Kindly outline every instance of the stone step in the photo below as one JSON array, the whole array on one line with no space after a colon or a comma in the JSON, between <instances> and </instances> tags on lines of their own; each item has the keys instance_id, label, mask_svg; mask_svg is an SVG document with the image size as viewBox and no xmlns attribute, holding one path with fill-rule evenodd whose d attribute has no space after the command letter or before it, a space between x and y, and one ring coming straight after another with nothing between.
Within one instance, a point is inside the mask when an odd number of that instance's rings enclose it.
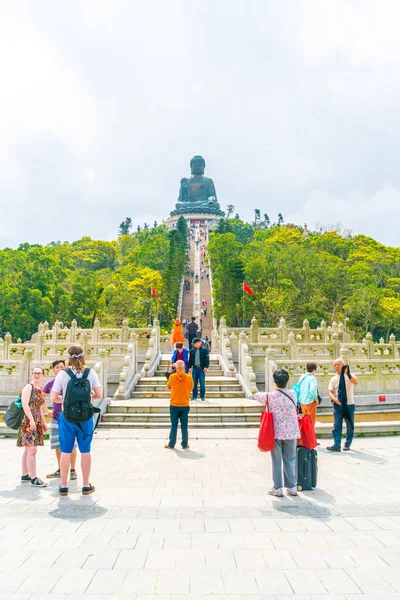
<instances>
[{"instance_id":1,"label":"stone step","mask_svg":"<svg viewBox=\"0 0 400 600\"><path fill-rule=\"evenodd\" d=\"M209 369L206 377L224 377L224 371L220 369ZM165 373L167 370L167 368L163 369L157 369L155 372L155 376L159 377L163 376L165 379Z\"/></svg>"},{"instance_id":2,"label":"stone step","mask_svg":"<svg viewBox=\"0 0 400 600\"><path fill-rule=\"evenodd\" d=\"M170 429L171 425L170 421L157 422L149 421L133 422L120 421L111 423L103 422L99 423L99 428L104 429L148 429L154 428L161 429ZM204 423L200 422L193 424L197 428L206 429L235 428L243 428L258 427L258 424L252 424L251 422L243 421L235 421L234 423L230 422L216 422L212 423L206 422Z\"/></svg>"},{"instance_id":3,"label":"stone step","mask_svg":"<svg viewBox=\"0 0 400 600\"><path fill-rule=\"evenodd\" d=\"M233 381L231 384L227 383L211 383L207 382L206 386L208 392L230 392L237 391L242 392L241 385ZM146 393L157 392L165 392L166 388L166 384L150 384L139 382L135 388L135 391L148 392Z\"/></svg>"},{"instance_id":4,"label":"stone step","mask_svg":"<svg viewBox=\"0 0 400 600\"><path fill-rule=\"evenodd\" d=\"M223 414L232 415L232 414L237 415L245 413L251 413L260 416L261 408L260 406L239 405L225 406L221 406L204 403L201 401L193 402L192 400L190 414L205 413ZM135 404L128 405L117 402L107 406L107 414L113 413L126 414L160 413L169 414L169 403L166 402L164 406L139 406Z\"/></svg>"},{"instance_id":5,"label":"stone step","mask_svg":"<svg viewBox=\"0 0 400 600\"><path fill-rule=\"evenodd\" d=\"M169 392L166 388L165 391L154 391L150 392L140 391L133 391L131 395L132 398L169 398ZM240 388L238 391L214 392L212 393L213 398L243 398L243 392ZM206 388L207 391L207 385Z\"/></svg>"},{"instance_id":6,"label":"stone step","mask_svg":"<svg viewBox=\"0 0 400 600\"><path fill-rule=\"evenodd\" d=\"M202 423L207 422L210 426L222 422L236 423L236 421L244 421L259 424L260 420L259 414L247 413L248 412L227 414L215 412L200 413L202 412L193 413L192 410L189 414L189 422ZM114 412L103 415L102 422L108 422L112 423L117 422L130 422L134 423L139 422L152 422L156 423L161 422L165 422L167 414L163 412L141 413L136 414L128 413Z\"/></svg>"}]
</instances>

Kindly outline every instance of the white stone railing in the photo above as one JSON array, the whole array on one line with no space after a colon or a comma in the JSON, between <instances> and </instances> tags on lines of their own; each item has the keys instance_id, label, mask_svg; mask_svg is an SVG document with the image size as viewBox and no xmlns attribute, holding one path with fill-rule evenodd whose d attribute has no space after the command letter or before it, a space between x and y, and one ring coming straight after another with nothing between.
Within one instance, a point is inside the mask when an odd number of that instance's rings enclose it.
<instances>
[{"instance_id":1,"label":"white stone railing","mask_svg":"<svg viewBox=\"0 0 400 600\"><path fill-rule=\"evenodd\" d=\"M160 328L158 319L154 319L154 323L151 332L148 345L148 349L145 356L145 360L144 365L141 371L141 377L149 377L153 376L159 362L161 356L160 349Z\"/></svg>"},{"instance_id":2,"label":"white stone railing","mask_svg":"<svg viewBox=\"0 0 400 600\"><path fill-rule=\"evenodd\" d=\"M221 319L220 323L219 342L220 362L225 376L235 376L236 372L235 366L233 362L233 357L230 346L230 341L226 327L225 319Z\"/></svg>"},{"instance_id":3,"label":"white stone railing","mask_svg":"<svg viewBox=\"0 0 400 600\"><path fill-rule=\"evenodd\" d=\"M218 352L220 349L220 339L218 331L218 327L217 320L215 316L214 305L213 282L212 271L211 266L211 262L208 254L207 253L208 263L209 280L211 299L211 306L210 308L213 322L213 326L211 338L211 346L213 352Z\"/></svg>"},{"instance_id":4,"label":"white stone railing","mask_svg":"<svg viewBox=\"0 0 400 600\"><path fill-rule=\"evenodd\" d=\"M182 318L182 307L183 303L184 285L185 277L183 276L181 280L180 291L177 309L177 313L176 314L177 318L181 320Z\"/></svg>"},{"instance_id":5,"label":"white stone railing","mask_svg":"<svg viewBox=\"0 0 400 600\"><path fill-rule=\"evenodd\" d=\"M120 376L118 388L114 395L115 400L123 399L124 400L129 398L135 386L140 379L141 375L138 371L138 343L137 334L132 333L130 342L128 346L128 351L124 358L124 364Z\"/></svg>"},{"instance_id":6,"label":"white stone railing","mask_svg":"<svg viewBox=\"0 0 400 600\"><path fill-rule=\"evenodd\" d=\"M253 367L252 359L249 353L249 348L247 343L245 334L242 332L239 336L239 364L237 377L247 398L250 398L258 391L256 383L256 376Z\"/></svg>"}]
</instances>

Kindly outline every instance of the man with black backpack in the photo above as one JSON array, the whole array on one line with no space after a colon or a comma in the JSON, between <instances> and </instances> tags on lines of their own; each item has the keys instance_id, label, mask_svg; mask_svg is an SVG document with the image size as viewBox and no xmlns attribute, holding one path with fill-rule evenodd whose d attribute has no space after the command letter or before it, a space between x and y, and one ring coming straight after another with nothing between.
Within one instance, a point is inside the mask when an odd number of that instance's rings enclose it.
<instances>
[{"instance_id":1,"label":"man with black backpack","mask_svg":"<svg viewBox=\"0 0 400 600\"><path fill-rule=\"evenodd\" d=\"M81 454L81 464L83 479L82 495L92 494L96 490L89 482L91 466L91 443L95 427L92 416L97 413L99 419L100 411L92 405L92 399L102 399L102 388L96 372L92 369L85 368L86 363L83 350L80 346L71 346L68 350L68 368L60 372L55 379L51 394L51 400L56 402L60 394L63 399L63 409L58 422L61 455L60 464L60 471L61 483L59 489L60 495L64 496L68 495L68 488L67 481L70 462L70 456L76 440Z\"/></svg>"}]
</instances>

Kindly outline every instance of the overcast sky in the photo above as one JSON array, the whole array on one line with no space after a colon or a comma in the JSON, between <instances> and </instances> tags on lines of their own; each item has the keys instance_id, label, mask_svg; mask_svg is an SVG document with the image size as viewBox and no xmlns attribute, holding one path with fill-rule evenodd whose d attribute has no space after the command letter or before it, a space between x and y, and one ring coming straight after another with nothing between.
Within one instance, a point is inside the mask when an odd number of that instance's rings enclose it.
<instances>
[{"instance_id":1,"label":"overcast sky","mask_svg":"<svg viewBox=\"0 0 400 600\"><path fill-rule=\"evenodd\" d=\"M205 156L207 175L213 178L222 208L231 203L242 218L250 220L256 207L274 219L279 211L287 221L314 227L336 225L370 235L387 244L399 245L400 201L399 139L400 135L400 8L398 0L128 0L0 1L0 246L16 246L23 241L46 244L53 240L74 240L86 234L98 239L115 239L119 223L128 215L137 223L160 221L175 207L181 177L189 175L189 160L195 153Z\"/></svg>"}]
</instances>

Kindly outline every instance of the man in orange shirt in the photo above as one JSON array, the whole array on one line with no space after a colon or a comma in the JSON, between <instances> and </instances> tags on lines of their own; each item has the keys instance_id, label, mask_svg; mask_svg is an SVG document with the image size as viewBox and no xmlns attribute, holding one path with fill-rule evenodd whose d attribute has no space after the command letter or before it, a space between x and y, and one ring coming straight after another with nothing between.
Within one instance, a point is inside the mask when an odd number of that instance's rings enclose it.
<instances>
[{"instance_id":1,"label":"man in orange shirt","mask_svg":"<svg viewBox=\"0 0 400 600\"><path fill-rule=\"evenodd\" d=\"M180 420L182 435L182 448L185 449L189 448L188 441L188 416L190 409L190 397L193 386L193 380L191 376L185 372L185 362L179 359L176 363L176 372L171 375L168 380L167 388L171 390L170 405L170 411L171 427L169 439L169 443L164 448L173 449L176 443L178 423Z\"/></svg>"}]
</instances>

